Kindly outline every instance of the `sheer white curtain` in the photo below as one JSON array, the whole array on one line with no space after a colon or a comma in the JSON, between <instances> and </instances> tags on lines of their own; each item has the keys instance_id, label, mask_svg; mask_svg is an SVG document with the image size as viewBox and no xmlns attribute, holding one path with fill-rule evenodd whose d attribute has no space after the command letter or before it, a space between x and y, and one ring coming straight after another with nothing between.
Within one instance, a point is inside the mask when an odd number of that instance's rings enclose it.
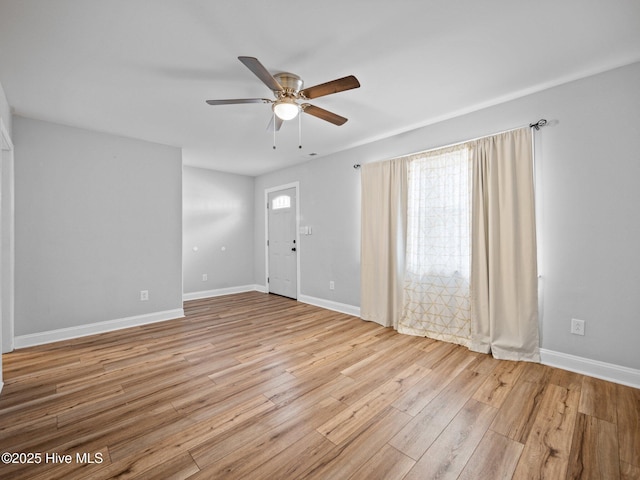
<instances>
[{"instance_id":1,"label":"sheer white curtain","mask_svg":"<svg viewBox=\"0 0 640 480\"><path fill-rule=\"evenodd\" d=\"M397 331L403 333L424 336L468 346L471 336L470 289L470 187L471 167L469 150L465 144L457 147L442 149L417 156L410 161L408 177L407 234L403 310Z\"/></svg>"},{"instance_id":2,"label":"sheer white curtain","mask_svg":"<svg viewBox=\"0 0 640 480\"><path fill-rule=\"evenodd\" d=\"M362 225L361 316L409 334L431 337L464 345L475 351L490 352L497 358L516 360L539 361L538 334L536 243L531 132L525 128L483 138L457 146L364 166L362 172Z\"/></svg>"}]
</instances>

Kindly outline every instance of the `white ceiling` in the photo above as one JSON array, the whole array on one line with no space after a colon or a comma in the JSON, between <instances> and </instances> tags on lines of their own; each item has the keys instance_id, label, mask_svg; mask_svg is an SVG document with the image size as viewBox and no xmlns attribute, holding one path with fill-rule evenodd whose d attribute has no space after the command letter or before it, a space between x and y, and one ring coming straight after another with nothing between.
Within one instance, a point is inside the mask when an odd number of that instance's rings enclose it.
<instances>
[{"instance_id":1,"label":"white ceiling","mask_svg":"<svg viewBox=\"0 0 640 480\"><path fill-rule=\"evenodd\" d=\"M285 0L0 0L0 81L11 105L19 115L182 147L185 164L253 176L311 159L310 154L326 155L577 78L640 60L640 1L636 0L386 0L327 0L312 2ZM236 58L241 55L257 57L270 72L288 71L301 75L307 87L352 74L358 78L362 87L309 102L349 118L340 128L309 115L302 116L302 150L298 150L298 120L286 123L276 137L277 149L272 150L273 134L265 129L272 115L269 104L208 106L205 99L272 97L271 92Z\"/></svg>"}]
</instances>

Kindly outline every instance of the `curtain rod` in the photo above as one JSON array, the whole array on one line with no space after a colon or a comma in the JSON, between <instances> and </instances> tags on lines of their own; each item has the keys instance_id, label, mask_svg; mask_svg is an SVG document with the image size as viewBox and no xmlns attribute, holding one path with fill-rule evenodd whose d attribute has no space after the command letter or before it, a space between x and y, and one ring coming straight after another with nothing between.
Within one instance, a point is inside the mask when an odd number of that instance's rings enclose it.
<instances>
[{"instance_id":1,"label":"curtain rod","mask_svg":"<svg viewBox=\"0 0 640 480\"><path fill-rule=\"evenodd\" d=\"M403 155L393 158L400 158L413 155L417 155L422 153L426 153L432 151L452 147L484 138L520 129L525 127L525 125L521 126L482 136L467 140L443 146L440 146L425 150L413 153ZM537 132L542 127L546 126L549 122L545 119L541 119L536 122L528 125L529 128L534 128ZM354 170L361 168L361 164L357 164L353 165Z\"/></svg>"}]
</instances>

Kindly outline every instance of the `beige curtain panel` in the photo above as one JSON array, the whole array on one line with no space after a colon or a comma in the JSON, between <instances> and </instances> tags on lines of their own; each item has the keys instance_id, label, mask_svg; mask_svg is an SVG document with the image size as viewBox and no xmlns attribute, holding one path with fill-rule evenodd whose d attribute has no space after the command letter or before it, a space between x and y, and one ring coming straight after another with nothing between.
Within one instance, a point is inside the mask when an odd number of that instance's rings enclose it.
<instances>
[{"instance_id":1,"label":"beige curtain panel","mask_svg":"<svg viewBox=\"0 0 640 480\"><path fill-rule=\"evenodd\" d=\"M472 275L471 279L472 333L471 349L492 354L499 359L539 361L538 290L533 157L530 127L477 140L472 149L473 180L472 207Z\"/></svg>"},{"instance_id":2,"label":"beige curtain panel","mask_svg":"<svg viewBox=\"0 0 640 480\"><path fill-rule=\"evenodd\" d=\"M406 239L407 159L398 159L389 161L372 163L363 165L361 171L362 193L361 238L361 318L375 322L387 327L397 328L403 305L404 261Z\"/></svg>"},{"instance_id":3,"label":"beige curtain panel","mask_svg":"<svg viewBox=\"0 0 640 480\"><path fill-rule=\"evenodd\" d=\"M524 128L468 142L462 145L387 161L362 165L362 179L361 317L405 333L452 341L501 359L539 361L537 269L533 157L530 128ZM443 228L427 216L422 218L420 228L407 228L415 219L415 211L408 219L409 171L433 176L421 185L421 189L450 189L450 183L439 187L433 182L437 165L411 170L411 163L462 149L468 150L470 157L469 182L470 208L470 265L444 269L439 264L442 258L450 258L451 242L464 246L464 236L435 234L431 229ZM415 245L425 244L425 254L416 262ZM435 195L429 190L425 199L445 197L442 193ZM450 205L443 205L442 211L451 211ZM428 237L437 238L431 246ZM457 222L456 231L463 231ZM418 208L426 202L419 200ZM448 171L443 178L453 175Z\"/></svg>"}]
</instances>

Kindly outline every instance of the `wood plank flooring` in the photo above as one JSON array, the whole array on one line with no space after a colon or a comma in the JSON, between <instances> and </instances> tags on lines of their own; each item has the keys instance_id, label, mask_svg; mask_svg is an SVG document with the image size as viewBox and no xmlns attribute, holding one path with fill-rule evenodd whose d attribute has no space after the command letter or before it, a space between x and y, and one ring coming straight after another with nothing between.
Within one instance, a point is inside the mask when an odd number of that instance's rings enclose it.
<instances>
[{"instance_id":1,"label":"wood plank flooring","mask_svg":"<svg viewBox=\"0 0 640 480\"><path fill-rule=\"evenodd\" d=\"M252 292L185 303L185 318L21 350L3 356L5 386L0 398L0 452L12 452L17 463L0 463L1 479L98 479L121 478L168 479L325 479L545 479L640 479L640 390L536 364L500 361L455 345L404 335L352 317L271 295Z\"/></svg>"}]
</instances>

